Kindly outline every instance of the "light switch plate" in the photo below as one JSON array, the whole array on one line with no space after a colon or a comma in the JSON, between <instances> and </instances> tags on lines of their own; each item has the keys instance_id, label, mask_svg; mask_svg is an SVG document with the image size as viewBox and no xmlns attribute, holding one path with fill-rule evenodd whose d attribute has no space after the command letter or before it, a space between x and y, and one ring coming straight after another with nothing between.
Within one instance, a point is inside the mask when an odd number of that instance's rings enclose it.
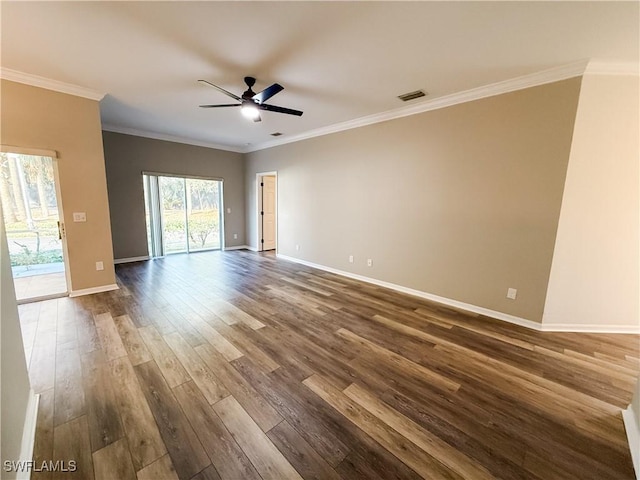
<instances>
[{"instance_id":1,"label":"light switch plate","mask_svg":"<svg viewBox=\"0 0 640 480\"><path fill-rule=\"evenodd\" d=\"M76 222L86 222L86 213L84 212L74 212L73 215L73 221Z\"/></svg>"}]
</instances>

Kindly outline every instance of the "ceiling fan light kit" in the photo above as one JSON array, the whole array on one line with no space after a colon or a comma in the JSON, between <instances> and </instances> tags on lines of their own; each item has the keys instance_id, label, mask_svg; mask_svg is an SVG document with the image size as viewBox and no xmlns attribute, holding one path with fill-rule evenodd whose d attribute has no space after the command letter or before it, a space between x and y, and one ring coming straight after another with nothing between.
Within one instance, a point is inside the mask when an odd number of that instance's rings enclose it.
<instances>
[{"instance_id":1,"label":"ceiling fan light kit","mask_svg":"<svg viewBox=\"0 0 640 480\"><path fill-rule=\"evenodd\" d=\"M224 104L200 105L201 108L241 107L241 113L247 118L257 122L261 122L260 110L263 110L292 115L300 116L304 113L301 111L263 103L284 89L281 85L275 83L258 93L255 93L252 88L257 80L253 77L245 77L244 80L248 88L241 97L230 92L212 83L205 80L198 81L210 86L222 93L239 102L235 104Z\"/></svg>"},{"instance_id":2,"label":"ceiling fan light kit","mask_svg":"<svg viewBox=\"0 0 640 480\"><path fill-rule=\"evenodd\" d=\"M260 118L259 111L256 107L247 103L246 103L242 105L241 109L241 113L247 118L255 121Z\"/></svg>"}]
</instances>

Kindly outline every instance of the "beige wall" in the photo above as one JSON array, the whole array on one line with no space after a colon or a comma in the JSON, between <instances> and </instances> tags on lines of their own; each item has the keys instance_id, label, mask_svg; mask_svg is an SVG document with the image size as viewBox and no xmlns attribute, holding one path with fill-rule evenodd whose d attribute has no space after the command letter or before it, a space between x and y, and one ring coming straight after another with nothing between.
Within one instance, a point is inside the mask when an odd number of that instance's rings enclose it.
<instances>
[{"instance_id":1,"label":"beige wall","mask_svg":"<svg viewBox=\"0 0 640 480\"><path fill-rule=\"evenodd\" d=\"M75 291L115 284L104 160L98 102L31 86L2 80L1 87L1 144L20 147L53 150L58 151L58 166L61 197L67 236L68 259L71 281L71 289ZM83 223L72 223L73 212L86 212L87 221ZM104 262L104 271L96 271L95 265L98 260Z\"/></svg>"},{"instance_id":2,"label":"beige wall","mask_svg":"<svg viewBox=\"0 0 640 480\"><path fill-rule=\"evenodd\" d=\"M148 256L142 171L222 178L224 182L224 201L225 247L244 245L245 229L244 165L243 156L238 153L103 131L104 138L105 156L113 237L114 258L119 259ZM231 208L231 214L225 212L227 208ZM234 234L238 235L237 239L232 238Z\"/></svg>"},{"instance_id":3,"label":"beige wall","mask_svg":"<svg viewBox=\"0 0 640 480\"><path fill-rule=\"evenodd\" d=\"M5 460L30 460L27 458L20 458L23 440L24 427L27 420L29 400L32 395L28 376L15 296L5 231L4 222L0 222L0 307L1 323L0 334L1 394L0 401L1 419L1 454L3 465ZM1 478L15 478L15 474L2 471ZM2 210L0 205L0 219Z\"/></svg>"},{"instance_id":4,"label":"beige wall","mask_svg":"<svg viewBox=\"0 0 640 480\"><path fill-rule=\"evenodd\" d=\"M593 326L634 328L640 332L640 284L639 280L640 252L640 149L639 98L640 84L638 76L618 76L586 75L583 79L553 261L543 323L550 327L566 326L581 328Z\"/></svg>"},{"instance_id":5,"label":"beige wall","mask_svg":"<svg viewBox=\"0 0 640 480\"><path fill-rule=\"evenodd\" d=\"M580 87L579 77L373 125L259 151L247 155L246 178L247 204L247 241L256 247L255 173L278 170L278 251L282 254L534 321L541 322ZM506 299L507 287L519 289L516 301ZM348 263L348 255L355 255L355 264ZM366 267L366 258L373 259L373 267Z\"/></svg>"}]
</instances>

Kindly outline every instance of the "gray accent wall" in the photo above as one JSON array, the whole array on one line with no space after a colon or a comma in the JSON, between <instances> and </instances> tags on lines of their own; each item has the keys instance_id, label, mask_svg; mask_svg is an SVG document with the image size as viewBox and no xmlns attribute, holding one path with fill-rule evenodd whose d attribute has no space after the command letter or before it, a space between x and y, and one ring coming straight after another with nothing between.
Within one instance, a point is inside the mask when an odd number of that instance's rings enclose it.
<instances>
[{"instance_id":1,"label":"gray accent wall","mask_svg":"<svg viewBox=\"0 0 640 480\"><path fill-rule=\"evenodd\" d=\"M287 256L541 323L549 277L580 89L581 78L575 78L258 151L246 155L247 237L250 246L257 247L256 173L278 171L278 253ZM509 287L519 290L516 301L505 298Z\"/></svg>"},{"instance_id":2,"label":"gray accent wall","mask_svg":"<svg viewBox=\"0 0 640 480\"><path fill-rule=\"evenodd\" d=\"M245 244L245 215L244 162L242 154L209 148L104 131L103 136L107 183L113 242L114 256L115 260L146 256L149 254L147 244L142 171L189 176L199 176L220 178L224 180L224 227L226 248ZM231 214L225 212L227 208L231 208ZM232 238L234 234L238 235L237 239Z\"/></svg>"}]
</instances>

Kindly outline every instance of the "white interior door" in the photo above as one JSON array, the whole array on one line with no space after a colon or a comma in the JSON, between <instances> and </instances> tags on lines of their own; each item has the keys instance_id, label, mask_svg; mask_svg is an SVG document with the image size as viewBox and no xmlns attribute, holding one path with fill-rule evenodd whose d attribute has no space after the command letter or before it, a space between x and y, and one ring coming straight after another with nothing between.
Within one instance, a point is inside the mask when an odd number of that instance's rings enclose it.
<instances>
[{"instance_id":1,"label":"white interior door","mask_svg":"<svg viewBox=\"0 0 640 480\"><path fill-rule=\"evenodd\" d=\"M262 246L262 250L272 250L276 248L276 176L264 176L262 179L262 237L263 241Z\"/></svg>"}]
</instances>

